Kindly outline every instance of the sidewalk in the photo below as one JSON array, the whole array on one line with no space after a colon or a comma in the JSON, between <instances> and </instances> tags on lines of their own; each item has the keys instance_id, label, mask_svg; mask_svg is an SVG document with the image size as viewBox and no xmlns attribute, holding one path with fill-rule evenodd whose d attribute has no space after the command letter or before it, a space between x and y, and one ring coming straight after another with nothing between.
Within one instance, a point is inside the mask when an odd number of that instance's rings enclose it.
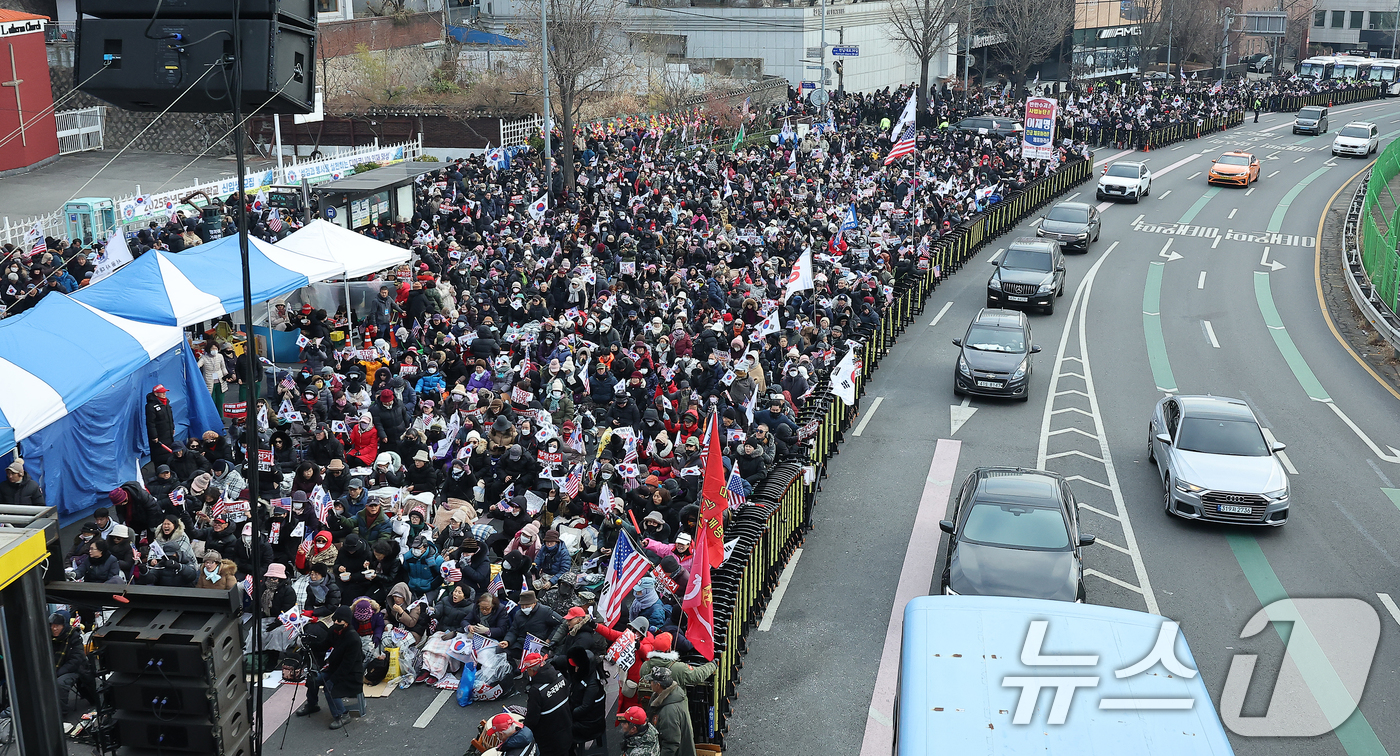
<instances>
[{"instance_id":1,"label":"sidewalk","mask_svg":"<svg viewBox=\"0 0 1400 756\"><path fill-rule=\"evenodd\" d=\"M129 151L103 170L117 152L111 150L75 153L32 172L0 179L0 214L13 220L55 211L73 196L114 198L144 192L169 191L221 178L233 177L236 172L234 159ZM246 164L249 170L269 167L270 161L250 157ZM79 190L96 174L95 179Z\"/></svg>"}]
</instances>

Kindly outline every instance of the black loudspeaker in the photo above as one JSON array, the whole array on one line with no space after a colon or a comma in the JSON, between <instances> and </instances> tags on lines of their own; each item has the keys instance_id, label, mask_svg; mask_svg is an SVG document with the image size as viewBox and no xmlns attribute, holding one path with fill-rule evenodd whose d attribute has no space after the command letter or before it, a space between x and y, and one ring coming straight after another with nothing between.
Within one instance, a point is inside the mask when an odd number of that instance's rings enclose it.
<instances>
[{"instance_id":1,"label":"black loudspeaker","mask_svg":"<svg viewBox=\"0 0 1400 756\"><path fill-rule=\"evenodd\" d=\"M245 756L251 752L250 725L247 714L248 687L244 676L240 626L236 616L213 611L128 607L119 610L92 635L104 668L112 671L107 694L115 712L116 733L123 749L149 749L167 753L185 752L222 756Z\"/></svg>"},{"instance_id":2,"label":"black loudspeaker","mask_svg":"<svg viewBox=\"0 0 1400 756\"><path fill-rule=\"evenodd\" d=\"M216 19L158 20L145 35L149 20L81 18L78 24L74 69L75 83L80 90L125 109L139 111L231 112L232 69L223 64L233 59L233 21ZM309 114L314 108L315 30L271 20L240 20L242 80L241 107L244 112Z\"/></svg>"},{"instance_id":3,"label":"black loudspeaker","mask_svg":"<svg viewBox=\"0 0 1400 756\"><path fill-rule=\"evenodd\" d=\"M208 0L82 0L80 13L91 17L110 19L126 18L147 21L161 13L157 23L169 18L211 18L230 19L232 15L231 3L226 1L212 2ZM317 14L313 0L238 0L240 20L263 19L276 19L299 26L312 27L316 25Z\"/></svg>"}]
</instances>

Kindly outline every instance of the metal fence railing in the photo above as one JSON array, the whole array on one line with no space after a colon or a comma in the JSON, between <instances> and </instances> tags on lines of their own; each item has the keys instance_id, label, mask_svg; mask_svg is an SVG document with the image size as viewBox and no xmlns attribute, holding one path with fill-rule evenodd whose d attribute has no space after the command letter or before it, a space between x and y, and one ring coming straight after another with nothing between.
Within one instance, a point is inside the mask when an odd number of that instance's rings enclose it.
<instances>
[{"instance_id":1,"label":"metal fence railing","mask_svg":"<svg viewBox=\"0 0 1400 756\"><path fill-rule=\"evenodd\" d=\"M1397 232L1397 209L1400 205L1390 183L1400 172L1400 141L1395 141L1382 151L1372 169L1361 211L1360 255L1363 268L1374 290L1373 301L1378 301L1394 313L1397 309L1397 286L1400 282L1400 256L1397 252L1400 236Z\"/></svg>"},{"instance_id":2,"label":"metal fence railing","mask_svg":"<svg viewBox=\"0 0 1400 756\"><path fill-rule=\"evenodd\" d=\"M696 741L722 745L739 689L739 673L749 631L758 624L787 562L810 529L819 480L856 413L831 391L828 375L820 380L798 417L799 437L805 444L802 455L778 462L726 525L724 538L738 540L729 558L710 573L714 603L716 672L709 685L688 690ZM934 243L918 269L895 282L892 301L882 309L878 324L857 329L859 367L855 376L859 393L897 338L922 312L926 298L949 275L962 267L989 241L1009 231L1048 202L1093 176L1093 160L1080 159L1064 164L1056 173L1038 180Z\"/></svg>"},{"instance_id":3,"label":"metal fence railing","mask_svg":"<svg viewBox=\"0 0 1400 756\"><path fill-rule=\"evenodd\" d=\"M92 150L100 150L104 148L103 133L105 106L94 106L81 109L54 113L56 123L60 155Z\"/></svg>"},{"instance_id":4,"label":"metal fence railing","mask_svg":"<svg viewBox=\"0 0 1400 756\"><path fill-rule=\"evenodd\" d=\"M512 146L526 144L531 137L540 135L543 125L543 117L537 113L528 117L512 121L501 120L499 128L500 134L500 142L497 146Z\"/></svg>"}]
</instances>

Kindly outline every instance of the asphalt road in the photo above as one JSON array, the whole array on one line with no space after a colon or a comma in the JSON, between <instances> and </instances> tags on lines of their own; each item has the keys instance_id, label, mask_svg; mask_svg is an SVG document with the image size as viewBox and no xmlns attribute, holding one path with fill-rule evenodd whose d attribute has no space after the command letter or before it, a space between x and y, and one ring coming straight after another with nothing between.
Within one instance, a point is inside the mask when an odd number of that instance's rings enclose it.
<instances>
[{"instance_id":1,"label":"asphalt road","mask_svg":"<svg viewBox=\"0 0 1400 756\"><path fill-rule=\"evenodd\" d=\"M727 744L729 754L859 754L866 733L888 725L874 692L900 574L927 593L934 572L908 569L940 544L937 531L911 530L927 484L936 483L935 445L956 457L953 491L974 466L997 464L1038 466L1066 474L1081 502L1082 528L1101 540L1085 550L1089 602L1160 613L1179 621L1216 705L1235 653L1260 656L1242 715L1265 714L1285 645L1275 631L1240 639L1244 625L1266 601L1287 597L1353 597L1374 607L1381 621L1381 640L1358 713L1332 733L1310 738L1230 738L1238 754L1400 754L1400 724L1386 713L1400 694L1400 614L1386 607L1400 563L1400 546L1392 534L1400 525L1400 451L1400 401L1345 352L1321 312L1314 271L1319 221L1333 194L1371 161L1329 157L1332 136L1349 119L1378 122L1383 146L1400 134L1400 101L1333 108L1333 133L1316 138L1291 135L1291 115L1275 114L1218 135L1120 159L1147 159L1156 176L1150 197L1139 204L1103 205L1103 234L1087 255L1070 255L1066 292L1052 315L1032 315L1037 354L1028 403L955 399L951 384L955 339L982 305L990 266L970 264L933 293L921 321L910 327L867 385L863 414L882 398L857 437L849 435L818 498L816 522L779 605L770 609L771 630L752 633ZM1208 393L1245 399L1274 437L1288 445L1293 501L1288 525L1264 529L1196 524L1163 515L1161 482L1146 457L1147 424L1154 404L1165 393ZM1249 190L1205 186L1209 161L1227 149L1249 149L1262 159L1261 180ZM992 243L978 258L985 261L1016 236L1034 234L1030 223ZM1093 183L1084 184L1078 199L1093 200ZM953 414L966 419L954 434Z\"/></svg>"}]
</instances>

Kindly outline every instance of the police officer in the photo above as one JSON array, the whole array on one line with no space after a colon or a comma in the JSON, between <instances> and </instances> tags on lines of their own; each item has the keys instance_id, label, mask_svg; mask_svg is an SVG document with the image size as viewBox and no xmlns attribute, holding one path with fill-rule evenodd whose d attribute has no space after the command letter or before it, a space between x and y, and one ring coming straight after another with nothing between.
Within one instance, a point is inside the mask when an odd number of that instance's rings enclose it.
<instances>
[{"instance_id":1,"label":"police officer","mask_svg":"<svg viewBox=\"0 0 1400 756\"><path fill-rule=\"evenodd\" d=\"M541 756L570 756L573 748L572 719L569 694L569 682L551 665L546 664L545 657L538 653L527 653L521 661L520 669L529 679L527 691L527 711L524 723L535 735Z\"/></svg>"}]
</instances>

